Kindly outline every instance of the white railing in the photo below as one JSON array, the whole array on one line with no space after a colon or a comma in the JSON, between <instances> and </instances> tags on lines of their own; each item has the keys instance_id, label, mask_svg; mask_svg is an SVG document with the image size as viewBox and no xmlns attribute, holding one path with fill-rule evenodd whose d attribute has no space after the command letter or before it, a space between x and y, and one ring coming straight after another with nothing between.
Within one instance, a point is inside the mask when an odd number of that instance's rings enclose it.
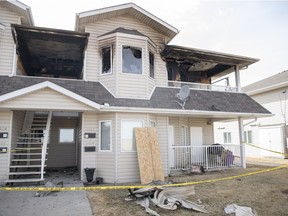
<instances>
[{"instance_id":1,"label":"white railing","mask_svg":"<svg viewBox=\"0 0 288 216\"><path fill-rule=\"evenodd\" d=\"M210 84L196 83L188 82L172 81L168 81L168 86L173 87L181 87L185 85L189 86L190 89L200 89L204 90L219 91L237 92L237 88L236 87L226 86Z\"/></svg>"},{"instance_id":2,"label":"white railing","mask_svg":"<svg viewBox=\"0 0 288 216\"><path fill-rule=\"evenodd\" d=\"M48 115L46 126L44 137L42 150L41 165L41 180L44 180L44 170L46 158L47 148L49 138L50 134L50 130L52 115L52 111L50 111Z\"/></svg>"},{"instance_id":3,"label":"white railing","mask_svg":"<svg viewBox=\"0 0 288 216\"><path fill-rule=\"evenodd\" d=\"M239 145L234 145L214 145L192 146L174 146L170 147L169 156L169 160L170 170L190 170L193 165L198 165L203 166L205 170L211 169L215 169L233 167L241 167L240 148L242 147Z\"/></svg>"}]
</instances>

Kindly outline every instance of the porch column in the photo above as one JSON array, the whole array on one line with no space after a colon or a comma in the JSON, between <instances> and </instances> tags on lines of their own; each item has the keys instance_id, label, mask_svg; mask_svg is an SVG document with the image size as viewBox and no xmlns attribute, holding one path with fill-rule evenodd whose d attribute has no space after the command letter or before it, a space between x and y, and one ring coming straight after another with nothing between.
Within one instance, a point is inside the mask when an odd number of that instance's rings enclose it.
<instances>
[{"instance_id":1,"label":"porch column","mask_svg":"<svg viewBox=\"0 0 288 216\"><path fill-rule=\"evenodd\" d=\"M245 147L244 132L243 119L240 117L238 117L238 123L239 133L240 149L240 153L241 163L243 168L246 168L246 160Z\"/></svg>"},{"instance_id":2,"label":"porch column","mask_svg":"<svg viewBox=\"0 0 288 216\"><path fill-rule=\"evenodd\" d=\"M235 81L237 89L237 92L240 92L241 90L240 74L239 67L239 66L237 65L234 66L235 70Z\"/></svg>"}]
</instances>

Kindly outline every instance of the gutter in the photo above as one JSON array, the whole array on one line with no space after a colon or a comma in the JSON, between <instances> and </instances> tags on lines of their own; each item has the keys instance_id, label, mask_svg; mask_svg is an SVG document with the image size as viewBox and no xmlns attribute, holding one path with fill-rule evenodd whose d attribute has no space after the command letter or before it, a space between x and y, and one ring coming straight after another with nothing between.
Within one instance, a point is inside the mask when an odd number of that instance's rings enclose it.
<instances>
[{"instance_id":1,"label":"gutter","mask_svg":"<svg viewBox=\"0 0 288 216\"><path fill-rule=\"evenodd\" d=\"M103 104L105 105L100 105L100 107L99 111L104 112L124 112L139 113L143 113L164 114L171 114L176 115L174 114L181 115L193 115L197 116L202 115L209 117L213 116L226 117L230 116L232 118L241 116L242 117L246 117L250 118L252 117L257 118L254 116L261 117L266 117L273 116L273 114L257 113L237 113L233 112L229 113L230 112L205 111L193 110L175 109L171 109L151 108L145 108L125 107L118 107L116 106L110 107L109 104Z\"/></svg>"}]
</instances>

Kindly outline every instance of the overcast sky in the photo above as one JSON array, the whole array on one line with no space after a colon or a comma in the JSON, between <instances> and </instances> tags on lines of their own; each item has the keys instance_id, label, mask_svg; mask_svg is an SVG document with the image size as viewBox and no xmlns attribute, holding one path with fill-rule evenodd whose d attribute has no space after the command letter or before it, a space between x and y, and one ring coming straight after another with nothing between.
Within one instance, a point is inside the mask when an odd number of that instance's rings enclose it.
<instances>
[{"instance_id":1,"label":"overcast sky","mask_svg":"<svg viewBox=\"0 0 288 216\"><path fill-rule=\"evenodd\" d=\"M246 56L260 59L260 61L241 72L241 82L243 86L278 73L288 69L288 1L256 1L248 0L236 1L230 0L224 1L212 0L208 1L200 0L133 0L134 3L180 30L180 33L169 43L185 46ZM74 30L76 13L82 12L125 3L132 2L132 0L44 0L19 0L23 3L31 7L36 26Z\"/></svg>"}]
</instances>

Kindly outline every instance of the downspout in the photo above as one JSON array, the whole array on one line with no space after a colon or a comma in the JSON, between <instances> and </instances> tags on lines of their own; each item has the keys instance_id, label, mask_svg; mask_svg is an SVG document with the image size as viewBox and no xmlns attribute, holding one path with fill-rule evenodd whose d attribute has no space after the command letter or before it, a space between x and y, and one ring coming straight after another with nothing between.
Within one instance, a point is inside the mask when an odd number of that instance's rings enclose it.
<instances>
[{"instance_id":1,"label":"downspout","mask_svg":"<svg viewBox=\"0 0 288 216\"><path fill-rule=\"evenodd\" d=\"M118 161L118 139L117 134L119 133L116 133L118 126L118 113L116 113L115 116L115 123L114 127L115 127L114 133L115 139L114 146L115 144L114 150L115 148L115 175L114 173L115 178L114 183L118 183L118 165L117 167Z\"/></svg>"},{"instance_id":2,"label":"downspout","mask_svg":"<svg viewBox=\"0 0 288 216\"><path fill-rule=\"evenodd\" d=\"M253 123L257 121L258 120L256 116L254 119L255 120L249 121L251 122L246 123L243 125L244 127Z\"/></svg>"}]
</instances>

